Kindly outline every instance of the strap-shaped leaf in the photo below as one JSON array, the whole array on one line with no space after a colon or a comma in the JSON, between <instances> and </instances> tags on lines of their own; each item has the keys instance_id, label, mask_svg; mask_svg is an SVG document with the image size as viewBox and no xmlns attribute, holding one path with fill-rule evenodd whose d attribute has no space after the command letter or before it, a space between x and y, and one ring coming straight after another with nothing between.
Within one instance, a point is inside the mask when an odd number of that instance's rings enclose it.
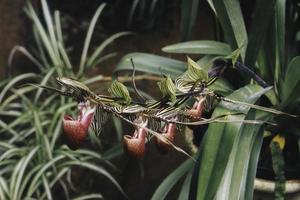
<instances>
[{"instance_id":1,"label":"strap-shaped leaf","mask_svg":"<svg viewBox=\"0 0 300 200\"><path fill-rule=\"evenodd\" d=\"M222 199L225 195L229 199L253 199L253 188L256 171L260 149L263 139L263 124L243 124L239 130L239 132L236 136L229 158L220 186L218 188L218 198L215 199ZM254 109L250 110L245 119L248 120L265 120L269 119L272 115L268 113L261 112ZM248 198L245 196L248 195Z\"/></svg>"},{"instance_id":2,"label":"strap-shaped leaf","mask_svg":"<svg viewBox=\"0 0 300 200\"><path fill-rule=\"evenodd\" d=\"M292 59L288 65L287 70L285 75L284 80L280 86L281 100L281 106L282 108L294 106L295 105L296 107L296 104L292 104L300 97L299 91L300 85L300 81L299 77L300 69L299 67L300 63L300 56L297 56Z\"/></svg>"},{"instance_id":3,"label":"strap-shaped leaf","mask_svg":"<svg viewBox=\"0 0 300 200\"><path fill-rule=\"evenodd\" d=\"M214 199L215 196L224 174L235 139L238 134L241 127L242 127L242 123L226 123L222 124L210 124L205 136L204 144L200 151L198 158L200 164L195 169L199 175L195 180L198 183L192 182L193 187L197 187L197 194L190 197L199 200L207 200ZM242 101L246 102L250 104L258 100L268 89L263 89L257 85L247 85L228 96L228 98L233 99L237 101ZM219 115L231 113L233 111L238 112L242 112L247 113L249 109L244 110L244 108L238 105L230 104L225 103L227 102L221 102L215 110L212 117L215 117ZM226 120L244 120L245 116L243 115L229 115Z\"/></svg>"},{"instance_id":4,"label":"strap-shaped leaf","mask_svg":"<svg viewBox=\"0 0 300 200\"><path fill-rule=\"evenodd\" d=\"M194 162L190 159L184 162L177 168L167 177L164 180L159 186L156 190L151 199L152 200L165 199L168 193L172 188L179 180L182 176L183 176L192 168L194 163L192 163Z\"/></svg>"},{"instance_id":5,"label":"strap-shaped leaf","mask_svg":"<svg viewBox=\"0 0 300 200\"><path fill-rule=\"evenodd\" d=\"M164 97L166 97L173 102L176 101L176 88L170 76L168 76L165 78L159 82L158 81L158 85L160 89L160 90Z\"/></svg>"},{"instance_id":6,"label":"strap-shaped leaf","mask_svg":"<svg viewBox=\"0 0 300 200\"><path fill-rule=\"evenodd\" d=\"M248 66L254 66L259 54L259 50L263 45L271 22L274 15L274 7L276 0L265 0L255 4L255 9L253 14L253 18L251 21L251 27L249 35L249 42L247 48L245 59L245 64ZM268 65L261 65L260 64L259 69L268 67ZM264 71L268 70L269 69L265 69Z\"/></svg>"},{"instance_id":7,"label":"strap-shaped leaf","mask_svg":"<svg viewBox=\"0 0 300 200\"><path fill-rule=\"evenodd\" d=\"M215 55L222 55L224 56L230 54L231 50L230 46L228 44L216 41L208 40L194 40L196 41L191 41L178 43L166 46L162 48L162 51L169 53L191 54L196 54Z\"/></svg>"},{"instance_id":8,"label":"strap-shaped leaf","mask_svg":"<svg viewBox=\"0 0 300 200\"><path fill-rule=\"evenodd\" d=\"M118 100L123 103L128 104L131 102L131 98L128 90L125 85L120 82L116 80L116 81L113 82L109 88L108 91L109 92L111 96L115 97L119 97L123 99L122 100Z\"/></svg>"},{"instance_id":9,"label":"strap-shaped leaf","mask_svg":"<svg viewBox=\"0 0 300 200\"><path fill-rule=\"evenodd\" d=\"M151 54L144 53L140 53L136 52L137 53L131 53L124 56L115 68L114 73L118 73L124 71L132 70L132 66L131 59L134 61L135 67L136 72L141 72L146 73L155 74L160 76L162 73L165 74L170 74L171 77L175 79L176 77L180 75L186 70L186 66L184 62L169 58Z\"/></svg>"},{"instance_id":10,"label":"strap-shaped leaf","mask_svg":"<svg viewBox=\"0 0 300 200\"><path fill-rule=\"evenodd\" d=\"M244 21L240 5L240 1L236 0L227 0L223 1L215 0L211 0L211 4L214 8L214 10L217 14L218 20L219 20L226 39L230 45L232 49L234 49L238 47L240 47L244 44L245 45L242 49L242 53L241 56L243 60L244 58L245 52L245 48L247 45L248 39Z\"/></svg>"}]
</instances>

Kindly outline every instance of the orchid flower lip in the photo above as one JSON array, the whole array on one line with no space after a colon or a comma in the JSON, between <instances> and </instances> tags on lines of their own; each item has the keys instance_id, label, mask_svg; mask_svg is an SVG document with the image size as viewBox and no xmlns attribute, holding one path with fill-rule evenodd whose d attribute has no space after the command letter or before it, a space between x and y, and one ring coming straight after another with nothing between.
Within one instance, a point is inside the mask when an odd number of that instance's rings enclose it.
<instances>
[{"instance_id":1,"label":"orchid flower lip","mask_svg":"<svg viewBox=\"0 0 300 200\"><path fill-rule=\"evenodd\" d=\"M67 115L65 115L63 119L66 120L72 120L70 121L74 120L71 116Z\"/></svg>"},{"instance_id":2,"label":"orchid flower lip","mask_svg":"<svg viewBox=\"0 0 300 200\"><path fill-rule=\"evenodd\" d=\"M75 119L68 115L63 116L63 127L64 133L70 143L69 148L74 149L78 148L83 144L85 140L88 135L88 130L91 123L93 119L95 110L95 106L89 104L89 102L85 102L87 103L79 103L78 106L79 112L79 116Z\"/></svg>"}]
</instances>

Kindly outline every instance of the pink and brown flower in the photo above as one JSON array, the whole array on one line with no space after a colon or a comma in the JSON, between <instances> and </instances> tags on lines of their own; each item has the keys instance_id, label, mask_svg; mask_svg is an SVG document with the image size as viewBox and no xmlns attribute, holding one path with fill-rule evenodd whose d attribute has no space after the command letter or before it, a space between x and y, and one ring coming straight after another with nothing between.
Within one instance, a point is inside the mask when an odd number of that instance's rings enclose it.
<instances>
[{"instance_id":1,"label":"pink and brown flower","mask_svg":"<svg viewBox=\"0 0 300 200\"><path fill-rule=\"evenodd\" d=\"M195 119L201 119L203 112L205 108L205 102L206 98L202 96L198 97L197 98L197 99L194 104L192 108L187 110L186 113L191 117Z\"/></svg>"},{"instance_id":2,"label":"pink and brown flower","mask_svg":"<svg viewBox=\"0 0 300 200\"><path fill-rule=\"evenodd\" d=\"M142 158L145 153L146 133L148 132L142 127L146 127L147 123L147 121L143 121L140 117L133 122L140 124L142 126L140 127L135 127L135 130L132 136L130 135L125 135L123 138L123 142L124 150L130 155L136 158Z\"/></svg>"},{"instance_id":3,"label":"pink and brown flower","mask_svg":"<svg viewBox=\"0 0 300 200\"><path fill-rule=\"evenodd\" d=\"M88 134L88 130L93 118L95 110L95 107L91 107L88 102L84 103L79 103L78 107L79 109L79 115L77 119L73 119L71 116L65 115L63 119L63 127L64 133L70 145L69 145L71 149L76 149L80 147L82 145Z\"/></svg>"},{"instance_id":4,"label":"pink and brown flower","mask_svg":"<svg viewBox=\"0 0 300 200\"><path fill-rule=\"evenodd\" d=\"M172 145L168 142L174 142L174 140L176 132L176 125L173 123L166 123L163 128L161 136L165 138L167 140L165 141L160 138L156 136L155 139L156 145L158 149L162 154L166 154L167 153L172 149Z\"/></svg>"}]
</instances>

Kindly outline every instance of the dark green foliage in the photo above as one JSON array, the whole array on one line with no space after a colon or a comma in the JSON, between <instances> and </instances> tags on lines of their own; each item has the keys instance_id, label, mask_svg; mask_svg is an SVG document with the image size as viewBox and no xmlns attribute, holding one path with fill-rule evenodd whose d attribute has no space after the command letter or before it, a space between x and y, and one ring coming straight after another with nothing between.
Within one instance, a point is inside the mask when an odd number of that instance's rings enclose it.
<instances>
[{"instance_id":1,"label":"dark green foliage","mask_svg":"<svg viewBox=\"0 0 300 200\"><path fill-rule=\"evenodd\" d=\"M286 178L285 180L284 170L285 164L283 155L279 145L277 142L272 142L270 145L271 151L273 168L275 175L275 199L278 200L284 200L285 186Z\"/></svg>"}]
</instances>

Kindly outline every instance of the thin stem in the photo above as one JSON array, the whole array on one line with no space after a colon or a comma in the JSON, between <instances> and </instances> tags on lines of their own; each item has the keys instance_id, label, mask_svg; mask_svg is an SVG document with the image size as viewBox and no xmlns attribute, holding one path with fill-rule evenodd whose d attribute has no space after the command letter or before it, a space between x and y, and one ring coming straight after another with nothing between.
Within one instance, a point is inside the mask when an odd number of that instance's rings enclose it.
<instances>
[{"instance_id":1,"label":"thin stem","mask_svg":"<svg viewBox=\"0 0 300 200\"><path fill-rule=\"evenodd\" d=\"M249 68L240 62L236 61L238 62L236 62L234 67L239 70L244 72L250 76L260 85L264 88L269 87L269 85L258 75Z\"/></svg>"},{"instance_id":2,"label":"thin stem","mask_svg":"<svg viewBox=\"0 0 300 200\"><path fill-rule=\"evenodd\" d=\"M139 92L136 86L135 81L135 67L132 57L130 60L133 68L132 77L132 83L135 91L138 97L140 98L144 101L148 100L144 98Z\"/></svg>"}]
</instances>

